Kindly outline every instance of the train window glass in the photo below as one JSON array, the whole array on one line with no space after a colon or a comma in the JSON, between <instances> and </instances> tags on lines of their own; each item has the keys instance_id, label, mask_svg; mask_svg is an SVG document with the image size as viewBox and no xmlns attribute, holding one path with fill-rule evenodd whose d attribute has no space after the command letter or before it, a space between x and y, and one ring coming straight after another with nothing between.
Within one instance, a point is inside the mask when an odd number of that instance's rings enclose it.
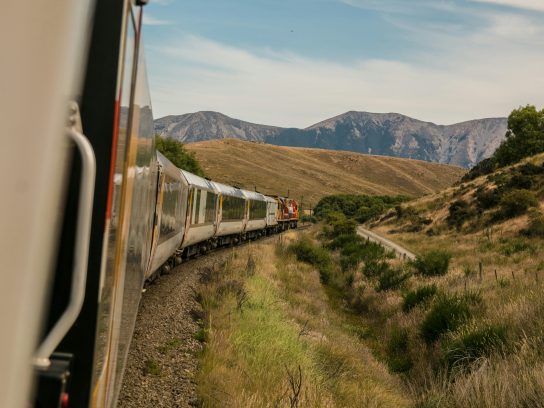
<instances>
[{"instance_id":1,"label":"train window glass","mask_svg":"<svg viewBox=\"0 0 544 408\"><path fill-rule=\"evenodd\" d=\"M182 185L180 181L166 175L164 180L162 209L160 227L159 244L170 238L178 232L178 226L180 218L181 198Z\"/></svg>"},{"instance_id":2,"label":"train window glass","mask_svg":"<svg viewBox=\"0 0 544 408\"><path fill-rule=\"evenodd\" d=\"M198 224L198 220L200 212L200 198L201 190L195 190L193 207L194 205L193 212L192 223L190 224Z\"/></svg>"},{"instance_id":3,"label":"train window glass","mask_svg":"<svg viewBox=\"0 0 544 408\"><path fill-rule=\"evenodd\" d=\"M206 207L205 218L204 222L206 223L210 223L215 221L216 215L216 198L217 198L216 194L212 192L208 192L206 198Z\"/></svg>"},{"instance_id":4,"label":"train window glass","mask_svg":"<svg viewBox=\"0 0 544 408\"><path fill-rule=\"evenodd\" d=\"M205 223L206 201L208 193L207 191L203 190L201 191L200 202L200 211L198 217L198 223L201 224Z\"/></svg>"},{"instance_id":5,"label":"train window glass","mask_svg":"<svg viewBox=\"0 0 544 408\"><path fill-rule=\"evenodd\" d=\"M227 196L223 196L222 209L222 221L235 221L244 219L245 207L245 199L239 197Z\"/></svg>"},{"instance_id":6,"label":"train window glass","mask_svg":"<svg viewBox=\"0 0 544 408\"><path fill-rule=\"evenodd\" d=\"M265 201L251 200L250 203L249 216L249 220L262 219L266 218L267 208L267 204Z\"/></svg>"}]
</instances>

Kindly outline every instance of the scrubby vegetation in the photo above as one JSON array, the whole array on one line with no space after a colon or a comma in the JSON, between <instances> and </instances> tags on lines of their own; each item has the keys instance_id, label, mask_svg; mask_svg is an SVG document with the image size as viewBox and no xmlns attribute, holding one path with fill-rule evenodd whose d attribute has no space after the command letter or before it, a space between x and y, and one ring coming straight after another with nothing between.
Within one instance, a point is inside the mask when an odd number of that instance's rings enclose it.
<instances>
[{"instance_id":1,"label":"scrubby vegetation","mask_svg":"<svg viewBox=\"0 0 544 408\"><path fill-rule=\"evenodd\" d=\"M322 198L315 207L314 214L319 219L326 219L330 213L341 213L347 218L355 220L359 223L363 223L383 213L387 209L392 208L401 203L407 201L409 197L400 195L396 196L380 196L358 195L334 195Z\"/></svg>"},{"instance_id":2,"label":"scrubby vegetation","mask_svg":"<svg viewBox=\"0 0 544 408\"><path fill-rule=\"evenodd\" d=\"M445 275L448 271L451 255L449 252L442 250L433 250L421 255L420 255L413 261L411 263L416 272L424 276L438 276Z\"/></svg>"},{"instance_id":3,"label":"scrubby vegetation","mask_svg":"<svg viewBox=\"0 0 544 408\"><path fill-rule=\"evenodd\" d=\"M468 181L484 175L493 173L496 169L516 163L525 158L544 152L544 109L538 111L534 105L528 105L515 110L509 115L508 122L508 129L506 138L490 158L482 161L474 167L463 177L462 181Z\"/></svg>"},{"instance_id":4,"label":"scrubby vegetation","mask_svg":"<svg viewBox=\"0 0 544 408\"><path fill-rule=\"evenodd\" d=\"M171 138L163 138L157 135L155 138L156 148L175 165L180 168L205 178L205 173L196 158L194 152L189 152L181 142Z\"/></svg>"}]
</instances>

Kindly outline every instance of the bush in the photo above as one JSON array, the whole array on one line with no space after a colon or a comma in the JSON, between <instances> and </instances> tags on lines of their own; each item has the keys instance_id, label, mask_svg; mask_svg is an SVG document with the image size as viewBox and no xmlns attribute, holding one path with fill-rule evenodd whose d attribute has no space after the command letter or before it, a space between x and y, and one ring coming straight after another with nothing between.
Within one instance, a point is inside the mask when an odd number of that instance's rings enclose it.
<instances>
[{"instance_id":1,"label":"bush","mask_svg":"<svg viewBox=\"0 0 544 408\"><path fill-rule=\"evenodd\" d=\"M440 295L437 299L430 310L425 317L420 327L420 334L427 343L431 343L437 340L444 333L455 330L461 326L466 321L470 318L471 314L469 301L464 297L456 295Z\"/></svg>"},{"instance_id":2,"label":"bush","mask_svg":"<svg viewBox=\"0 0 544 408\"><path fill-rule=\"evenodd\" d=\"M502 218L512 218L524 214L529 208L538 206L538 200L535 194L531 191L520 189L522 190L513 190L505 194L500 201L500 209L497 215Z\"/></svg>"},{"instance_id":3,"label":"bush","mask_svg":"<svg viewBox=\"0 0 544 408\"><path fill-rule=\"evenodd\" d=\"M468 202L461 200L456 200L450 205L449 209L449 214L447 218L447 222L450 227L456 227L457 231L461 229L464 223L472 217L474 212L472 210Z\"/></svg>"},{"instance_id":4,"label":"bush","mask_svg":"<svg viewBox=\"0 0 544 408\"><path fill-rule=\"evenodd\" d=\"M476 190L475 195L476 201L479 209L484 210L494 207L498 205L501 199L502 194L500 189L496 188L497 189L486 189L485 187L481 187Z\"/></svg>"},{"instance_id":5,"label":"bush","mask_svg":"<svg viewBox=\"0 0 544 408\"><path fill-rule=\"evenodd\" d=\"M355 219L360 223L365 222L374 217L382 213L383 211L409 199L407 196L380 196L358 195L345 195L335 195L324 197L319 201L314 210L314 213L318 219L322 219L327 218L329 213L341 213L348 218Z\"/></svg>"},{"instance_id":6,"label":"bush","mask_svg":"<svg viewBox=\"0 0 544 408\"><path fill-rule=\"evenodd\" d=\"M505 345L507 341L507 330L505 326L501 325L488 325L483 327L468 327L456 334L455 338L446 343L443 348L445 361L449 367L462 366L468 365L479 358L491 355L493 352L497 351Z\"/></svg>"},{"instance_id":7,"label":"bush","mask_svg":"<svg viewBox=\"0 0 544 408\"><path fill-rule=\"evenodd\" d=\"M316 224L318 221L316 217L312 215L308 215L304 214L306 215L302 215L300 219L302 223L303 221L304 223L308 222L311 223Z\"/></svg>"},{"instance_id":8,"label":"bush","mask_svg":"<svg viewBox=\"0 0 544 408\"><path fill-rule=\"evenodd\" d=\"M512 176L506 184L505 188L512 189L531 189L533 185L533 181L531 177L527 175L516 173L512 175Z\"/></svg>"},{"instance_id":9,"label":"bush","mask_svg":"<svg viewBox=\"0 0 544 408\"><path fill-rule=\"evenodd\" d=\"M365 264L363 268L363 274L368 278L373 278L381 275L385 273L389 268L389 264L384 260L368 260Z\"/></svg>"},{"instance_id":10,"label":"bush","mask_svg":"<svg viewBox=\"0 0 544 408\"><path fill-rule=\"evenodd\" d=\"M320 275L320 279L323 284L328 284L332 273L332 258L327 250L314 244L308 238L303 238L289 246L289 251L295 254L297 260L314 265L318 270Z\"/></svg>"},{"instance_id":11,"label":"bush","mask_svg":"<svg viewBox=\"0 0 544 408\"><path fill-rule=\"evenodd\" d=\"M354 234L345 234L343 235L338 235L331 241L326 245L327 248L333 250L340 249L346 246L354 243L363 244L364 240L361 236Z\"/></svg>"},{"instance_id":12,"label":"bush","mask_svg":"<svg viewBox=\"0 0 544 408\"><path fill-rule=\"evenodd\" d=\"M510 256L516 253L527 251L531 253L534 253L536 249L534 245L529 242L526 239L520 238L509 240L502 240L503 244L499 251L506 256Z\"/></svg>"},{"instance_id":13,"label":"bush","mask_svg":"<svg viewBox=\"0 0 544 408\"><path fill-rule=\"evenodd\" d=\"M544 238L544 215L538 211L536 211L530 215L529 222L527 228L521 231L522 234L529 237L537 237Z\"/></svg>"},{"instance_id":14,"label":"bush","mask_svg":"<svg viewBox=\"0 0 544 408\"><path fill-rule=\"evenodd\" d=\"M406 280L410 277L410 273L406 273L401 269L388 267L378 278L378 283L376 287L377 292L397 289L403 285Z\"/></svg>"},{"instance_id":15,"label":"bush","mask_svg":"<svg viewBox=\"0 0 544 408\"><path fill-rule=\"evenodd\" d=\"M155 141L157 150L163 154L167 158L176 166L181 169L188 171L204 178L205 174L196 158L194 152L187 151L183 143L171 138L163 138L157 135Z\"/></svg>"},{"instance_id":16,"label":"bush","mask_svg":"<svg viewBox=\"0 0 544 408\"><path fill-rule=\"evenodd\" d=\"M417 273L426 276L439 276L447 274L451 257L451 254L445 251L441 250L433 250L435 251L430 251L425 254L417 256L415 260L411 262Z\"/></svg>"},{"instance_id":17,"label":"bush","mask_svg":"<svg viewBox=\"0 0 544 408\"><path fill-rule=\"evenodd\" d=\"M469 172L464 175L461 180L463 182L469 181L481 176L488 174L493 173L497 165L496 161L492 158L488 158L481 161L471 168Z\"/></svg>"},{"instance_id":18,"label":"bush","mask_svg":"<svg viewBox=\"0 0 544 408\"><path fill-rule=\"evenodd\" d=\"M437 291L437 286L433 284L431 285L425 285L421 286L415 290L409 291L403 295L403 303L402 308L404 312L408 312L417 306L423 303L426 303L430 300L436 295Z\"/></svg>"},{"instance_id":19,"label":"bush","mask_svg":"<svg viewBox=\"0 0 544 408\"><path fill-rule=\"evenodd\" d=\"M388 365L391 371L397 373L403 373L409 371L414 364L408 354L409 341L408 332L405 328L395 328L388 339L386 349Z\"/></svg>"}]
</instances>

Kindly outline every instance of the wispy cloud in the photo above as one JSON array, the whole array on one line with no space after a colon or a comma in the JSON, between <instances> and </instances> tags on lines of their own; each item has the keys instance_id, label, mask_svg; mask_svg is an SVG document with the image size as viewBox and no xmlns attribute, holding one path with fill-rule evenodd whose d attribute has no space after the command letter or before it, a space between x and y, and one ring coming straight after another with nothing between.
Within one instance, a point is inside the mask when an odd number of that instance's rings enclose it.
<instances>
[{"instance_id":1,"label":"wispy cloud","mask_svg":"<svg viewBox=\"0 0 544 408\"><path fill-rule=\"evenodd\" d=\"M513 8L524 9L531 10L544 11L544 0L470 0L474 2L493 4L512 7Z\"/></svg>"},{"instance_id":2,"label":"wispy cloud","mask_svg":"<svg viewBox=\"0 0 544 408\"><path fill-rule=\"evenodd\" d=\"M513 108L526 103L544 104L544 78L541 74L544 70L544 55L539 51L544 45L544 28L521 15L498 14L490 16L488 24L476 32L458 36L437 36L433 39L442 43L439 51L421 55L417 61L412 62L362 59L350 64L307 58L291 53L256 53L196 36L183 36L170 46L160 48L150 60L154 76L151 83L156 116L176 114L199 110L217 110L236 117L257 122L286 126L308 126L324 118L349 110L362 110L378 112L401 112L421 119L447 124L479 117L504 116ZM169 60L169 65L155 62Z\"/></svg>"},{"instance_id":3,"label":"wispy cloud","mask_svg":"<svg viewBox=\"0 0 544 408\"><path fill-rule=\"evenodd\" d=\"M164 25L168 25L173 24L169 21L157 18L154 17L145 12L144 11L143 18L143 24L146 25L153 25L157 26Z\"/></svg>"}]
</instances>

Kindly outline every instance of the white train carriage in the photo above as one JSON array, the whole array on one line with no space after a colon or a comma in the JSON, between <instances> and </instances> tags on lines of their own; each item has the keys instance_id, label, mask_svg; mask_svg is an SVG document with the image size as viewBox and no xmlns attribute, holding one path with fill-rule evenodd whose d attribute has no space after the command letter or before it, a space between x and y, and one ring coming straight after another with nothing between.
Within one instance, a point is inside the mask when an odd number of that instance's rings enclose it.
<instances>
[{"instance_id":1,"label":"white train carriage","mask_svg":"<svg viewBox=\"0 0 544 408\"><path fill-rule=\"evenodd\" d=\"M185 221L185 231L182 243L182 248L184 248L184 256L191 256L199 253L203 253L210 249L214 248L218 245L213 238L216 232L219 201L219 193L214 183L206 179L183 170L179 170L188 185L189 191L187 208L188 208Z\"/></svg>"},{"instance_id":2,"label":"white train carriage","mask_svg":"<svg viewBox=\"0 0 544 408\"><path fill-rule=\"evenodd\" d=\"M168 270L173 265L165 264L168 259L180 248L185 232L185 223L187 208L189 186L186 179L182 176L179 169L175 166L165 157L161 153L157 152L158 165L159 167L157 200L156 209L156 217L153 234L152 262L147 274L146 278L150 276L162 266Z\"/></svg>"},{"instance_id":3,"label":"white train carriage","mask_svg":"<svg viewBox=\"0 0 544 408\"><path fill-rule=\"evenodd\" d=\"M246 198L246 223L244 231L247 238L253 239L259 237L266 230L267 210L267 202L265 196L257 192L241 190Z\"/></svg>"},{"instance_id":4,"label":"white train carriage","mask_svg":"<svg viewBox=\"0 0 544 408\"><path fill-rule=\"evenodd\" d=\"M265 196L267 208L266 223L266 227L267 233L278 232L278 222L277 218L278 204L277 200L273 197Z\"/></svg>"},{"instance_id":5,"label":"white train carriage","mask_svg":"<svg viewBox=\"0 0 544 408\"><path fill-rule=\"evenodd\" d=\"M246 224L246 197L240 189L220 183L214 182L214 186L219 194L219 205L217 219L216 237L219 245L235 244L241 241Z\"/></svg>"}]
</instances>

